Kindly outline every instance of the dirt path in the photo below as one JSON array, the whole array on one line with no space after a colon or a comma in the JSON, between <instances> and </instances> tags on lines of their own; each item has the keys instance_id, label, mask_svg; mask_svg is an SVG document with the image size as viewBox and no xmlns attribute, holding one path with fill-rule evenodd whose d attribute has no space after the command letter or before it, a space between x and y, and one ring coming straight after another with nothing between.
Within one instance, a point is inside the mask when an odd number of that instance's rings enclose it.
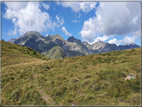
<instances>
[{"instance_id":1,"label":"dirt path","mask_svg":"<svg viewBox=\"0 0 142 107\"><path fill-rule=\"evenodd\" d=\"M49 105L54 105L55 103L51 97L46 93L42 87L43 86L39 86L38 81L36 80L38 76L36 72L34 75L35 80L35 84L34 84L37 89L39 93L46 103L47 105L51 104ZM43 61L39 63L33 63L36 64L32 67L32 71L33 73L36 67L37 66L46 62L48 61ZM51 61L50 60L50 62L51 62Z\"/></svg>"},{"instance_id":2,"label":"dirt path","mask_svg":"<svg viewBox=\"0 0 142 107\"><path fill-rule=\"evenodd\" d=\"M8 65L3 67L2 66L2 71L8 68L13 67L24 66L28 66L34 64L32 65L36 64L37 65L42 64L46 62L49 62L47 61L42 60L38 59L40 60L36 60L28 62L21 63Z\"/></svg>"},{"instance_id":3,"label":"dirt path","mask_svg":"<svg viewBox=\"0 0 142 107\"><path fill-rule=\"evenodd\" d=\"M55 105L55 103L51 97L42 89L42 86L41 88L39 87L38 91L42 97L45 101L47 105L50 104L51 105Z\"/></svg>"}]
</instances>

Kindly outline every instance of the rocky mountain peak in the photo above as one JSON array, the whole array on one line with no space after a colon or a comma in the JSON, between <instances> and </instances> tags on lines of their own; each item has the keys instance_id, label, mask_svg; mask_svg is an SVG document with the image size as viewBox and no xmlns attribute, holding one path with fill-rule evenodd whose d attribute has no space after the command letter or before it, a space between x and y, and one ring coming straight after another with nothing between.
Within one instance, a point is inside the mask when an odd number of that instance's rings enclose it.
<instances>
[{"instance_id":1,"label":"rocky mountain peak","mask_svg":"<svg viewBox=\"0 0 142 107\"><path fill-rule=\"evenodd\" d=\"M86 41L83 41L84 44L90 44Z\"/></svg>"},{"instance_id":2,"label":"rocky mountain peak","mask_svg":"<svg viewBox=\"0 0 142 107\"><path fill-rule=\"evenodd\" d=\"M39 32L35 31L29 31L27 32L22 36L26 35L30 36L28 35L33 36L41 36L41 34Z\"/></svg>"},{"instance_id":3,"label":"rocky mountain peak","mask_svg":"<svg viewBox=\"0 0 142 107\"><path fill-rule=\"evenodd\" d=\"M120 50L131 49L141 47L137 45L134 43L130 43L132 44L119 45Z\"/></svg>"},{"instance_id":4,"label":"rocky mountain peak","mask_svg":"<svg viewBox=\"0 0 142 107\"><path fill-rule=\"evenodd\" d=\"M136 44L132 42L133 43L128 43L123 46L135 45L136 45Z\"/></svg>"},{"instance_id":5,"label":"rocky mountain peak","mask_svg":"<svg viewBox=\"0 0 142 107\"><path fill-rule=\"evenodd\" d=\"M97 50L101 48L103 48L107 45L105 44L109 44L102 41L97 41L99 42L96 42L92 44L92 48L93 50Z\"/></svg>"},{"instance_id":6,"label":"rocky mountain peak","mask_svg":"<svg viewBox=\"0 0 142 107\"><path fill-rule=\"evenodd\" d=\"M75 38L76 37L70 36L72 37L69 37L67 41L72 42L80 41L81 42L80 40Z\"/></svg>"},{"instance_id":7,"label":"rocky mountain peak","mask_svg":"<svg viewBox=\"0 0 142 107\"><path fill-rule=\"evenodd\" d=\"M54 35L52 35L52 37L54 40L59 39L64 40L64 38L58 34Z\"/></svg>"},{"instance_id":8,"label":"rocky mountain peak","mask_svg":"<svg viewBox=\"0 0 142 107\"><path fill-rule=\"evenodd\" d=\"M15 38L11 38L8 42L14 43L16 40Z\"/></svg>"},{"instance_id":9,"label":"rocky mountain peak","mask_svg":"<svg viewBox=\"0 0 142 107\"><path fill-rule=\"evenodd\" d=\"M104 44L108 43L100 40L97 42L95 43L98 43Z\"/></svg>"},{"instance_id":10,"label":"rocky mountain peak","mask_svg":"<svg viewBox=\"0 0 142 107\"><path fill-rule=\"evenodd\" d=\"M92 45L87 42L87 41L83 41L83 44L89 49L93 48L90 46Z\"/></svg>"},{"instance_id":11,"label":"rocky mountain peak","mask_svg":"<svg viewBox=\"0 0 142 107\"><path fill-rule=\"evenodd\" d=\"M84 51L88 51L88 49L86 45L84 45L82 41L72 36L70 37L69 37L67 41L69 42L73 42L79 45L84 49L86 50Z\"/></svg>"}]
</instances>

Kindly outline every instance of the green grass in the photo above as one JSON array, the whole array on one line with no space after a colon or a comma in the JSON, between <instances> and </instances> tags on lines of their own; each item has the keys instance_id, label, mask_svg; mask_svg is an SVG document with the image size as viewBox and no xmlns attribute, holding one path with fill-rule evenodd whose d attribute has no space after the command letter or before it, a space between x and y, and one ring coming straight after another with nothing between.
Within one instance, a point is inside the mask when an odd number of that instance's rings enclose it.
<instances>
[{"instance_id":1,"label":"green grass","mask_svg":"<svg viewBox=\"0 0 142 107\"><path fill-rule=\"evenodd\" d=\"M30 62L31 60L38 59L48 60L48 59L44 57L39 53L32 49L27 47L14 44L7 42L1 41L2 49L1 47L2 61L2 66L13 64L16 64L24 62Z\"/></svg>"},{"instance_id":2,"label":"green grass","mask_svg":"<svg viewBox=\"0 0 142 107\"><path fill-rule=\"evenodd\" d=\"M23 50L23 47L13 44L5 42L2 42L2 104L5 105L47 105L45 104L52 105L73 105L71 104L80 105L140 105L140 48L130 50L122 51L116 51L107 53L90 55L70 58L61 59L57 60L43 60L43 57L38 54L34 56L30 54L26 54L19 50ZM129 81L123 80L127 75L132 74L136 76L136 79L128 80ZM8 48L9 46L14 47L18 47L14 51ZM34 51L30 51L31 54ZM17 59L17 54L18 55L18 62ZM13 55L13 57L9 56ZM42 59L39 58L42 57Z\"/></svg>"},{"instance_id":3,"label":"green grass","mask_svg":"<svg viewBox=\"0 0 142 107\"><path fill-rule=\"evenodd\" d=\"M46 57L52 59L62 59L66 57L66 54L65 54L63 49L59 46L56 46L54 47L50 50L47 52L43 52L42 54Z\"/></svg>"}]
</instances>

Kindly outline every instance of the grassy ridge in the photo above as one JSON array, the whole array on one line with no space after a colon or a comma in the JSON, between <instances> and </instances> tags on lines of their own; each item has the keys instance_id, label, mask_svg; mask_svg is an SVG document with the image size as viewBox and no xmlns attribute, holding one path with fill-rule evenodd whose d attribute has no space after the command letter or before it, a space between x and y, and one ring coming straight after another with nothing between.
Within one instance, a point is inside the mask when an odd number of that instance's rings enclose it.
<instances>
[{"instance_id":1,"label":"grassy ridge","mask_svg":"<svg viewBox=\"0 0 142 107\"><path fill-rule=\"evenodd\" d=\"M5 64L2 64L2 104L10 104L15 105L13 104L36 105L47 105L45 104L54 105L73 105L71 104L80 105L140 105L140 48L130 50L122 51L116 51L107 53L92 55L77 57L61 59L53 61L51 60L45 61L36 56L32 57L31 55L26 55L22 53L16 52L9 49L4 45L11 46L14 44L2 42L2 62ZM123 80L127 75L132 74L136 76L136 79L128 80L129 81ZM17 61L17 53L19 56L19 61ZM9 55L16 55L13 57L9 57ZM20 59L20 55L25 57ZM21 46L17 46L23 50ZM9 54L6 53L9 52Z\"/></svg>"},{"instance_id":2,"label":"grassy ridge","mask_svg":"<svg viewBox=\"0 0 142 107\"><path fill-rule=\"evenodd\" d=\"M21 46L7 42L1 41L2 53L2 104L46 104L44 100L42 99L40 95L35 88L31 83L32 82L28 82L29 79L27 78L31 78L31 73L30 75L31 70L31 66L35 64L35 63L32 62L40 62L44 60L48 60L48 59L40 55L41 54L32 49L24 46ZM3 97L3 95L5 96L7 97ZM22 99L19 101L17 100ZM20 79L21 78L23 79ZM5 93L7 94L4 94ZM35 100L36 99L38 100Z\"/></svg>"},{"instance_id":3,"label":"grassy ridge","mask_svg":"<svg viewBox=\"0 0 142 107\"><path fill-rule=\"evenodd\" d=\"M66 54L65 54L63 49L59 46L56 46L54 47L50 50L47 52L43 52L42 54L46 57L52 59L62 59L66 57Z\"/></svg>"},{"instance_id":4,"label":"grassy ridge","mask_svg":"<svg viewBox=\"0 0 142 107\"><path fill-rule=\"evenodd\" d=\"M2 66L13 64L16 64L24 62L29 62L33 60L34 59L38 59L36 58L46 60L48 59L46 58L41 55L36 51L30 48L23 46L17 45L12 43L1 41L1 46L2 44L1 48L2 60Z\"/></svg>"}]
</instances>

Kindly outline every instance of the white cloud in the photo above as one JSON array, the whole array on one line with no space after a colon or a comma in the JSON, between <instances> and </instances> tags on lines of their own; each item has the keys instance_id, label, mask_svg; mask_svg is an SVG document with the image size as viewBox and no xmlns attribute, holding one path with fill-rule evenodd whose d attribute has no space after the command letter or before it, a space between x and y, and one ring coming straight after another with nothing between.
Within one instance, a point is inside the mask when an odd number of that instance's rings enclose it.
<instances>
[{"instance_id":1,"label":"white cloud","mask_svg":"<svg viewBox=\"0 0 142 107\"><path fill-rule=\"evenodd\" d=\"M24 8L27 4L27 2L21 2L23 3L19 2L4 2L7 6L9 8L13 10L16 10Z\"/></svg>"},{"instance_id":2,"label":"white cloud","mask_svg":"<svg viewBox=\"0 0 142 107\"><path fill-rule=\"evenodd\" d=\"M91 42L96 38L97 34L108 35L120 35L133 34L139 30L140 28L140 3L136 2L101 2L99 7L97 8L96 12L96 16L92 17L85 21L84 22L82 29L80 32L81 36L84 40L87 40Z\"/></svg>"},{"instance_id":3,"label":"white cloud","mask_svg":"<svg viewBox=\"0 0 142 107\"><path fill-rule=\"evenodd\" d=\"M96 36L98 37L94 40L95 41L90 44L100 41L104 41L104 42L109 39L112 38L113 38L113 36L109 36L103 35L105 36Z\"/></svg>"},{"instance_id":4,"label":"white cloud","mask_svg":"<svg viewBox=\"0 0 142 107\"><path fill-rule=\"evenodd\" d=\"M61 21L60 20L56 20L52 21L50 15L46 12L42 12L40 9L41 4L38 2L28 2L24 4L22 3L24 2L17 2L16 1L17 5L13 4L16 2L12 2L12 5L11 5L7 2L5 2L6 6L7 6L6 11L5 15L4 13L4 18L11 20L12 20L13 23L15 28L14 29L13 31L10 30L11 33L14 32L13 34L16 34L18 31L21 35L22 34L28 31L35 31L42 32L50 30L54 30L55 27L58 27L62 25L64 21L63 21L62 17L61 19L60 17Z\"/></svg>"},{"instance_id":5,"label":"white cloud","mask_svg":"<svg viewBox=\"0 0 142 107\"><path fill-rule=\"evenodd\" d=\"M56 18L57 22L54 24L58 27L59 27L63 25L64 23L64 19L60 17L57 15L56 14Z\"/></svg>"},{"instance_id":6,"label":"white cloud","mask_svg":"<svg viewBox=\"0 0 142 107\"><path fill-rule=\"evenodd\" d=\"M56 15L56 19L59 21L60 18L58 18L60 17Z\"/></svg>"},{"instance_id":7,"label":"white cloud","mask_svg":"<svg viewBox=\"0 0 142 107\"><path fill-rule=\"evenodd\" d=\"M92 42L93 42L97 34L96 30L98 30L94 28L96 28L96 25L93 23L97 23L95 18L90 18L89 20L85 21L82 29L80 33L82 38L84 39L82 40L86 40Z\"/></svg>"},{"instance_id":8,"label":"white cloud","mask_svg":"<svg viewBox=\"0 0 142 107\"><path fill-rule=\"evenodd\" d=\"M71 36L72 34L67 31L65 27L62 27L62 31L66 34L65 35Z\"/></svg>"},{"instance_id":9,"label":"white cloud","mask_svg":"<svg viewBox=\"0 0 142 107\"><path fill-rule=\"evenodd\" d=\"M96 2L58 2L57 4L63 5L62 6L67 8L67 7L71 8L74 12L80 12L78 11L88 12L94 9L96 5Z\"/></svg>"},{"instance_id":10,"label":"white cloud","mask_svg":"<svg viewBox=\"0 0 142 107\"><path fill-rule=\"evenodd\" d=\"M48 4L42 3L42 5L46 10L50 9L50 6Z\"/></svg>"},{"instance_id":11,"label":"white cloud","mask_svg":"<svg viewBox=\"0 0 142 107\"><path fill-rule=\"evenodd\" d=\"M15 27L14 30L9 30L8 33L9 36L12 36L17 34L17 27Z\"/></svg>"},{"instance_id":12,"label":"white cloud","mask_svg":"<svg viewBox=\"0 0 142 107\"><path fill-rule=\"evenodd\" d=\"M140 3L136 2L105 2L106 3L102 3L98 9L96 14L98 15L96 16L100 16L100 21L99 19L102 29L100 29L100 32L104 33L108 35L115 34L121 35L134 32L138 30L139 30L140 26Z\"/></svg>"},{"instance_id":13,"label":"white cloud","mask_svg":"<svg viewBox=\"0 0 142 107\"><path fill-rule=\"evenodd\" d=\"M112 39L107 42L109 43L119 45L124 44L128 44L135 43L135 42L138 37L137 35L132 35L134 36L125 36L122 40L118 40L115 38Z\"/></svg>"},{"instance_id":14,"label":"white cloud","mask_svg":"<svg viewBox=\"0 0 142 107\"><path fill-rule=\"evenodd\" d=\"M78 20L72 20L73 23L80 23L80 21Z\"/></svg>"},{"instance_id":15,"label":"white cloud","mask_svg":"<svg viewBox=\"0 0 142 107\"><path fill-rule=\"evenodd\" d=\"M115 38L112 39L107 42L111 44L116 44L118 47L120 45L122 41L120 40L118 40Z\"/></svg>"},{"instance_id":16,"label":"white cloud","mask_svg":"<svg viewBox=\"0 0 142 107\"><path fill-rule=\"evenodd\" d=\"M123 43L128 44L134 43L137 38L136 36L131 36L133 37L127 36L126 35L122 41Z\"/></svg>"}]
</instances>

